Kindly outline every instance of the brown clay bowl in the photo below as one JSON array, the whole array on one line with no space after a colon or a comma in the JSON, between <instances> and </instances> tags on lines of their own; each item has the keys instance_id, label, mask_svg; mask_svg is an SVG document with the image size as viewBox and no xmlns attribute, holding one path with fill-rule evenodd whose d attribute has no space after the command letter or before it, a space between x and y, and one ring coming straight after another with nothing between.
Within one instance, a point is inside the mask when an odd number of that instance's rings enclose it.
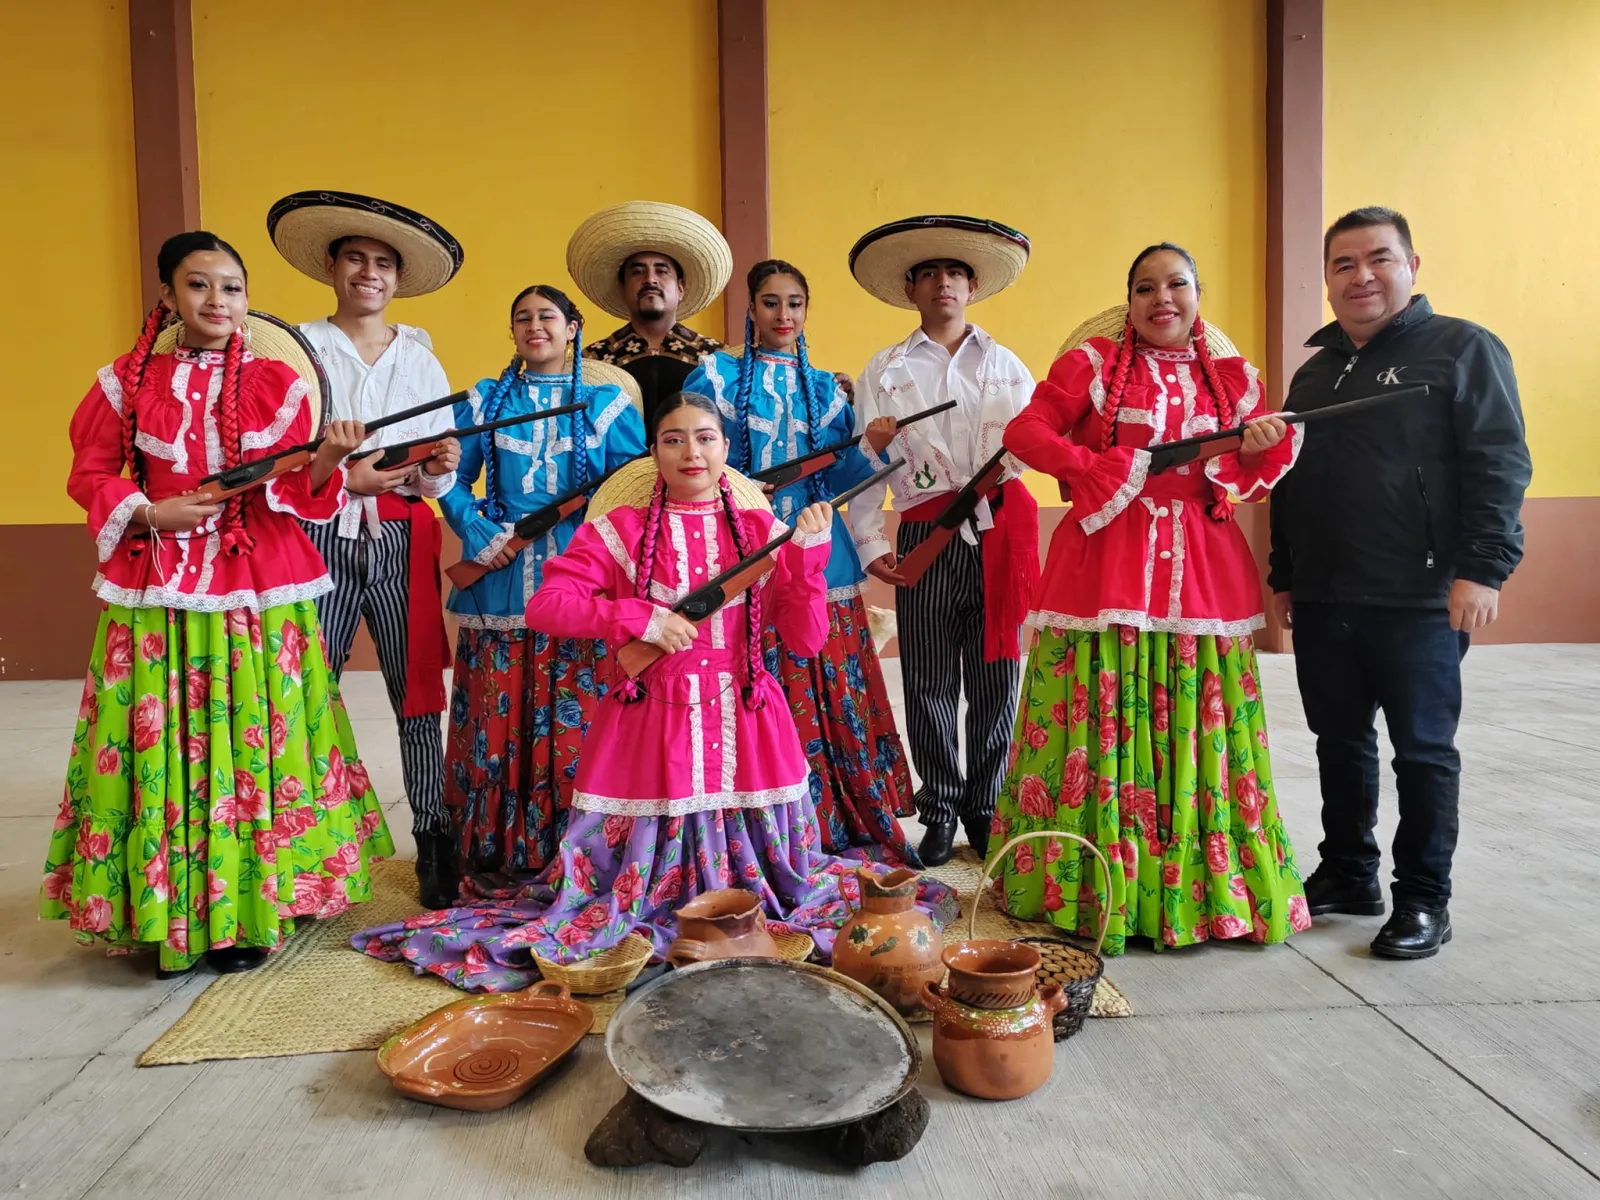
<instances>
[{"instance_id":1,"label":"brown clay bowl","mask_svg":"<svg viewBox=\"0 0 1600 1200\"><path fill-rule=\"evenodd\" d=\"M400 1093L421 1101L467 1111L489 1111L505 1107L521 1097L579 1044L592 1026L595 1014L588 1005L572 1000L565 985L543 981L522 992L473 996L444 1006L388 1039L377 1052L377 1064Z\"/></svg>"},{"instance_id":2,"label":"brown clay bowl","mask_svg":"<svg viewBox=\"0 0 1600 1200\"><path fill-rule=\"evenodd\" d=\"M972 1007L991 1009L1017 1008L1030 1002L1037 986L1036 973L1041 963L1039 952L1030 946L1008 940L976 939L960 943L944 950L942 960L948 970L948 993L951 998Z\"/></svg>"}]
</instances>

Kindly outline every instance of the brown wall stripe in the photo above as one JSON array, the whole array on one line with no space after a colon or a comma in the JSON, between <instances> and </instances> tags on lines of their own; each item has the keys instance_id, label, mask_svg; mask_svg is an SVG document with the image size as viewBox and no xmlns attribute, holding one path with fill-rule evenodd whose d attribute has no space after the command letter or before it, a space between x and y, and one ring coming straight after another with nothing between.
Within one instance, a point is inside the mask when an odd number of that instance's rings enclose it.
<instances>
[{"instance_id":1,"label":"brown wall stripe","mask_svg":"<svg viewBox=\"0 0 1600 1200\"><path fill-rule=\"evenodd\" d=\"M153 304L157 293L156 256L162 241L176 233L201 228L190 0L130 0L129 10L136 177L139 225L139 253L144 306ZM146 310L142 307L135 319L142 319Z\"/></svg>"},{"instance_id":2,"label":"brown wall stripe","mask_svg":"<svg viewBox=\"0 0 1600 1200\"><path fill-rule=\"evenodd\" d=\"M725 298L725 342L741 345L748 301L743 282L750 266L770 256L770 214L766 24L765 0L718 0L718 29L723 230L732 251L734 270Z\"/></svg>"}]
</instances>

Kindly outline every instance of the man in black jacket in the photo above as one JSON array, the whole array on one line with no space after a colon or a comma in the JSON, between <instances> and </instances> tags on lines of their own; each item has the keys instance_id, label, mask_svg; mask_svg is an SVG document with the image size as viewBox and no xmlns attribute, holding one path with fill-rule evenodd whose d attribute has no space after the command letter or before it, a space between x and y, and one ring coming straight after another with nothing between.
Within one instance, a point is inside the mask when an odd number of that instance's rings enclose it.
<instances>
[{"instance_id":1,"label":"man in black jacket","mask_svg":"<svg viewBox=\"0 0 1600 1200\"><path fill-rule=\"evenodd\" d=\"M1382 708L1393 745L1400 818L1394 842L1394 912L1371 945L1374 954L1399 958L1427 958L1449 939L1450 866L1457 839L1460 759L1453 742L1461 707L1461 663L1472 633L1496 620L1500 587L1523 556L1520 506L1532 473L1515 377L1507 349L1487 329L1435 313L1425 296L1411 294L1419 264L1404 217L1375 206L1349 212L1330 227L1325 238L1325 280L1336 320L1309 339L1318 351L1295 375L1284 407L1300 413L1394 388L1428 384L1429 394L1319 425L1309 433L1296 466L1273 493L1270 585L1279 619L1293 630L1297 675L1309 726L1317 738L1324 835L1320 865L1304 885L1311 913L1383 914L1376 827L1379 789L1375 712Z\"/></svg>"}]
</instances>

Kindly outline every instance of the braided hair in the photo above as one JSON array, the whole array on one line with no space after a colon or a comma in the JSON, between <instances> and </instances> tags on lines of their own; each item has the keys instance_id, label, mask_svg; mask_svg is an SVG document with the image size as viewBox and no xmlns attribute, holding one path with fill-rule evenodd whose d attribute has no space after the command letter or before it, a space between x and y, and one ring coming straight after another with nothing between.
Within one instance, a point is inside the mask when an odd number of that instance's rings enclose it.
<instances>
[{"instance_id":1,"label":"braided hair","mask_svg":"<svg viewBox=\"0 0 1600 1200\"><path fill-rule=\"evenodd\" d=\"M497 524L504 521L504 506L499 492L497 457L493 431L485 431L479 434L485 474L485 495L476 504L479 513ZM491 387L483 402L482 423L488 423L497 419L501 405L518 384L524 365L520 356L515 354Z\"/></svg>"},{"instance_id":2,"label":"braided hair","mask_svg":"<svg viewBox=\"0 0 1600 1200\"><path fill-rule=\"evenodd\" d=\"M217 410L219 433L225 468L231 469L241 465L240 411L248 396L246 389L251 384L242 380L245 340L242 328L231 335L226 349ZM226 500L221 524L223 551L234 555L248 553L254 549L255 541L246 528L244 494L238 494Z\"/></svg>"},{"instance_id":3,"label":"braided hair","mask_svg":"<svg viewBox=\"0 0 1600 1200\"><path fill-rule=\"evenodd\" d=\"M753 456L748 421L748 413L755 372L755 340L753 316L746 314L743 352L738 362L734 397L735 419L739 434L731 441L729 465L747 473Z\"/></svg>"},{"instance_id":4,"label":"braided hair","mask_svg":"<svg viewBox=\"0 0 1600 1200\"><path fill-rule=\"evenodd\" d=\"M119 378L124 396L121 428L123 452L130 475L142 493L146 487L142 456L138 453L136 445L136 423L133 398L142 386L150 354L161 329L172 312L163 299L158 301L146 318L140 334Z\"/></svg>"}]
</instances>

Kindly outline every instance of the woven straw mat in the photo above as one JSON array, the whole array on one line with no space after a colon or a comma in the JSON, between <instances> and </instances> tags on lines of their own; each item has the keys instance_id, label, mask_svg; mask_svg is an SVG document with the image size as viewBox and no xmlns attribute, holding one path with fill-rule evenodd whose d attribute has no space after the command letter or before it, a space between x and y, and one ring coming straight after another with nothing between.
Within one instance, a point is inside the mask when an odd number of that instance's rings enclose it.
<instances>
[{"instance_id":1,"label":"woven straw mat","mask_svg":"<svg viewBox=\"0 0 1600 1200\"><path fill-rule=\"evenodd\" d=\"M404 919L419 910L412 862L390 860L373 866L373 899L334 919L309 923L255 971L218 977L194 1002L186 1015L139 1057L139 1066L375 1049L394 1033L466 994L437 978L415 975L409 966L381 962L349 948L349 938L363 928ZM962 847L954 860L929 874L959 890L963 913L969 913L981 866L969 849ZM995 911L986 897L978 921L978 936L1008 938L1040 933L1044 927L1016 921ZM1091 1017L1132 1016L1131 1008L1118 989L1103 977L1095 994ZM601 1035L625 994L619 991L606 995L576 997L596 1012L592 1034Z\"/></svg>"}]
</instances>

